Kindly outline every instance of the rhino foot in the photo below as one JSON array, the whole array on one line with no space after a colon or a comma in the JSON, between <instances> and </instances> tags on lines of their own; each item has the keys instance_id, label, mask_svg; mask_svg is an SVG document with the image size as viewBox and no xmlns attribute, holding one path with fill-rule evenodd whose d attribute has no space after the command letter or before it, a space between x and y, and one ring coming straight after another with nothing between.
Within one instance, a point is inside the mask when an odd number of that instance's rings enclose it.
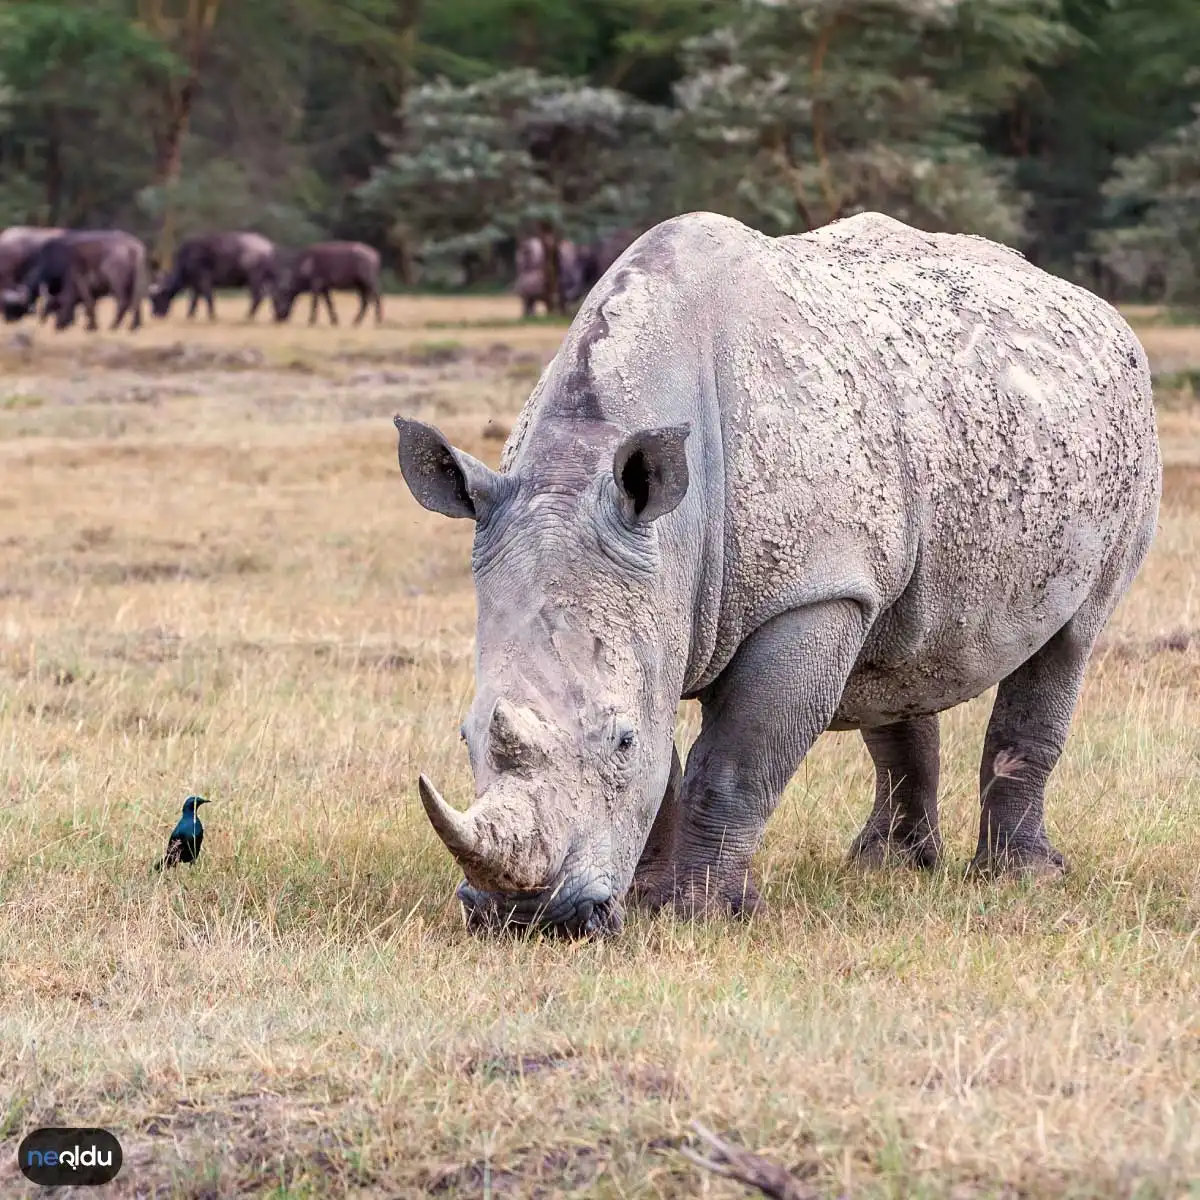
<instances>
[{"instance_id":1,"label":"rhino foot","mask_svg":"<svg viewBox=\"0 0 1200 1200\"><path fill-rule=\"evenodd\" d=\"M852 865L868 869L880 869L892 867L903 867L926 870L935 868L940 860L941 852L940 840L936 835L910 838L889 837L875 829L869 828L859 834L851 845L848 858Z\"/></svg>"},{"instance_id":2,"label":"rhino foot","mask_svg":"<svg viewBox=\"0 0 1200 1200\"><path fill-rule=\"evenodd\" d=\"M736 916L748 918L766 912L766 905L747 871L735 878L731 876L722 881L714 881L706 871L685 875L669 870L636 875L631 891L631 900L638 908L654 914L666 908L672 908L678 918L689 921L720 917Z\"/></svg>"},{"instance_id":3,"label":"rhino foot","mask_svg":"<svg viewBox=\"0 0 1200 1200\"><path fill-rule=\"evenodd\" d=\"M1068 873L1069 868L1063 856L1046 840L1031 844L1010 845L1001 850L979 849L968 868L967 877L991 879L1007 876L1032 879L1039 881L1052 882L1060 879Z\"/></svg>"}]
</instances>

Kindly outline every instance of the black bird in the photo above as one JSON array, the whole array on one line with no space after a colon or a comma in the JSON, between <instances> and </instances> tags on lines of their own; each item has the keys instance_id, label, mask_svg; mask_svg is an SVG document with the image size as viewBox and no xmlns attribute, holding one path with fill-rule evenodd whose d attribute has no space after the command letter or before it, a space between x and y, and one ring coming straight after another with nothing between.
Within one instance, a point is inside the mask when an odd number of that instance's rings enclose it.
<instances>
[{"instance_id":1,"label":"black bird","mask_svg":"<svg viewBox=\"0 0 1200 1200\"><path fill-rule=\"evenodd\" d=\"M173 867L180 863L192 863L199 857L203 840L203 828L196 812L198 806L208 802L205 798L197 796L189 796L184 803L181 817L170 835L166 852L163 858L153 866L155 871L160 871L165 867Z\"/></svg>"}]
</instances>

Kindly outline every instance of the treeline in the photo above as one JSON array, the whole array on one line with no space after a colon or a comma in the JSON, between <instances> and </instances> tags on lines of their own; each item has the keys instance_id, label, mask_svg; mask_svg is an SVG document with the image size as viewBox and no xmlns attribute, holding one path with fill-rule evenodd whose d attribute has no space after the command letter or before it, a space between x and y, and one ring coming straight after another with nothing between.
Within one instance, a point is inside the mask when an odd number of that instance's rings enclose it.
<instances>
[{"instance_id":1,"label":"treeline","mask_svg":"<svg viewBox=\"0 0 1200 1200\"><path fill-rule=\"evenodd\" d=\"M217 228L252 228L286 245L333 237L369 240L403 278L450 285L510 278L515 240L541 220L580 241L698 207L730 213L769 233L804 230L868 207L930 229L978 232L1017 245L1035 261L1119 298L1200 299L1200 2L1175 0L0 0L0 223L129 228L165 258L182 235Z\"/></svg>"}]
</instances>

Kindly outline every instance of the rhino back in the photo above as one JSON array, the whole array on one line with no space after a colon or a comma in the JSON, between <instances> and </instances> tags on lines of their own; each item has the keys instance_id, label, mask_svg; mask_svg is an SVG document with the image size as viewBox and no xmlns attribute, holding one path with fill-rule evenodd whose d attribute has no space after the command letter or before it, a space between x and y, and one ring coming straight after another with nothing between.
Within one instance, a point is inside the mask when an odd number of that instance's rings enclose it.
<instances>
[{"instance_id":1,"label":"rhino back","mask_svg":"<svg viewBox=\"0 0 1200 1200\"><path fill-rule=\"evenodd\" d=\"M940 708L981 691L1030 655L1106 577L1114 592L1123 590L1139 564L1156 517L1160 470L1146 356L1121 316L1099 299L1035 268L1015 252L978 238L925 234L878 214L865 214L801 237L771 239L714 214L690 214L659 225L628 248L594 289L521 414L502 458L502 470L522 470L562 420L583 418L627 429L690 421L698 434L688 441L695 486L706 489L707 554L716 543L722 564L715 638L705 666L689 678L692 691L716 677L752 630L788 608L831 598L855 598L872 628L863 657L863 677L886 678L874 696L863 682L862 716L919 704ZM895 674L906 673L919 699L898 695ZM688 513L666 518L682 529Z\"/></svg>"}]
</instances>

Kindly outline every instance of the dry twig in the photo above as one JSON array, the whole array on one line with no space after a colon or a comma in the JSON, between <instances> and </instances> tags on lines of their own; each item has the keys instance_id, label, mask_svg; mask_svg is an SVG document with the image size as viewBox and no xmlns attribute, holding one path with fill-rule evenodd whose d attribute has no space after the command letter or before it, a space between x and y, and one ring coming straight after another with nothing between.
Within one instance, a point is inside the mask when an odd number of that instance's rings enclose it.
<instances>
[{"instance_id":1,"label":"dry twig","mask_svg":"<svg viewBox=\"0 0 1200 1200\"><path fill-rule=\"evenodd\" d=\"M692 1121L692 1128L711 1153L711 1158L688 1147L681 1147L681 1153L697 1166L722 1176L736 1180L756 1189L775 1200L813 1200L817 1193L805 1187L787 1170L754 1153L728 1143L698 1122Z\"/></svg>"}]
</instances>

